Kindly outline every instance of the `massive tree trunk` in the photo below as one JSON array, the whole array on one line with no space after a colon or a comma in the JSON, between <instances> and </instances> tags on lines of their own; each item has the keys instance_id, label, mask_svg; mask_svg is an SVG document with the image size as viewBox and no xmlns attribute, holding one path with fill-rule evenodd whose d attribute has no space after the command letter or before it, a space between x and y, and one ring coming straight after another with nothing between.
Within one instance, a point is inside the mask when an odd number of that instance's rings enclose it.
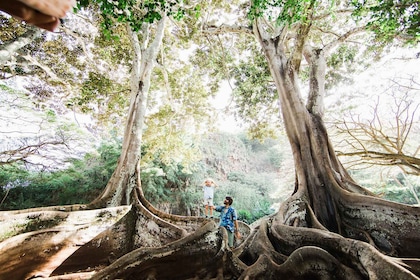
<instances>
[{"instance_id":1,"label":"massive tree trunk","mask_svg":"<svg viewBox=\"0 0 420 280\"><path fill-rule=\"evenodd\" d=\"M325 274L332 278L354 279L359 278L409 279L419 277L419 263L417 259L408 260L404 258L418 258L420 250L419 239L419 208L385 201L375 197L354 182L338 160L332 147L322 120L322 102L325 65L324 49L313 50L305 44L306 33L301 33L297 39L295 52L303 54L305 49L307 61L311 67L309 100L305 108L296 78L298 73L300 59L288 58L281 43L281 36L272 39L257 27L255 31L264 51L279 94L284 122L292 149L296 168L296 185L294 193L282 206L274 219L270 220L273 244L277 252L289 256L284 265L289 262L295 252L299 252L304 261L297 265L304 265L294 277L307 277ZM264 269L255 268L251 275L266 275ZM272 270L284 271L272 264ZM310 271L317 266L322 272ZM392 259L382 254L395 257L402 259ZM403 264L410 263L409 267Z\"/></svg>"},{"instance_id":2,"label":"massive tree trunk","mask_svg":"<svg viewBox=\"0 0 420 280\"><path fill-rule=\"evenodd\" d=\"M133 56L131 74L131 98L124 135L124 139L122 147L122 152L117 166L104 191L96 200L92 202L90 207L94 208L107 206L128 205L132 203L132 191L137 185L136 168L140 161L142 136L145 118L148 95L149 91L151 74L155 65L156 56L160 49L164 32L166 18L164 17L159 22L154 32L149 24L144 24L140 35L132 31L130 26L126 26L130 38L133 52ZM149 45L150 37L154 36L153 40ZM141 41L138 40L141 35Z\"/></svg>"},{"instance_id":3,"label":"massive tree trunk","mask_svg":"<svg viewBox=\"0 0 420 280\"><path fill-rule=\"evenodd\" d=\"M325 53L328 49L312 49L305 41L308 27L303 25L290 56L282 44L282 34L274 37L264 33L262 28L255 24L254 32L263 49L279 94L284 122L292 149L296 168L296 185L294 193L280 208L276 214L261 220L251 228L244 224L239 225L243 236L241 244L232 251L227 245L227 234L224 228L219 228L215 221L197 217L174 216L158 211L145 199L140 185L138 165L140 151L143 108L148 86L147 71L139 71L134 78L132 101L121 159L111 181L99 199L88 206L133 205L121 208L110 208L97 212L83 211L73 212L82 217L90 214L93 221L86 222L87 229L100 220L111 226L94 237L81 238L83 227L65 227L61 222L71 225L68 211L75 209L52 208L2 213L0 222L10 225L2 232L0 267L0 279L6 279L18 275L20 279L41 276L53 279L303 279L420 279L420 237L419 208L390 202L379 199L355 183L337 159L322 120L325 68ZM303 54L311 67L309 97L307 104L303 103L297 79L301 59ZM45 228L24 233L16 230L21 220L34 219ZM149 69L151 61L146 60L140 69ZM35 247L38 241L42 241L39 248Z\"/></svg>"}]
</instances>

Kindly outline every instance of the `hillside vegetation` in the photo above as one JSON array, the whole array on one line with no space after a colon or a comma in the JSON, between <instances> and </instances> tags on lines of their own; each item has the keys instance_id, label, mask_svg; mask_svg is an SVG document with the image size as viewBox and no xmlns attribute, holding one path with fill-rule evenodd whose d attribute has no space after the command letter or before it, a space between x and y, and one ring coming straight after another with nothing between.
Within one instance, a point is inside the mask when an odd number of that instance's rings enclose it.
<instances>
[{"instance_id":1,"label":"hillside vegetation","mask_svg":"<svg viewBox=\"0 0 420 280\"><path fill-rule=\"evenodd\" d=\"M164 164L157 156L149 167L143 169L142 180L146 196L150 201L161 209L173 214L188 215L201 215L202 184L206 177L213 177L218 185L215 195L215 203L222 203L224 196L229 195L234 197L236 207L242 220L249 222L274 211L273 202L279 191L285 196L292 191L292 184L284 178L293 179L293 170L288 174L282 174L284 152L276 140L268 140L263 143L249 140L243 135L235 135L216 133L203 138L200 148L202 159L187 168L178 164ZM19 165L3 166L0 171L1 198L2 196L1 210L8 210L55 205L78 204L84 204L92 200L102 191L110 177L118 159L120 148L119 140L114 140L108 143L103 143L96 152L88 153L81 159L74 160L69 168L56 171L29 171Z\"/></svg>"}]
</instances>

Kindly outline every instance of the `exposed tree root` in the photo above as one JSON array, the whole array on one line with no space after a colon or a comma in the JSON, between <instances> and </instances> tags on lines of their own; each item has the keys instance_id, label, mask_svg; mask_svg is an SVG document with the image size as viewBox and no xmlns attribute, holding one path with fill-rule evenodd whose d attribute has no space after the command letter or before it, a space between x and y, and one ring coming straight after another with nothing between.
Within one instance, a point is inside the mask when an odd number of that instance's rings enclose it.
<instances>
[{"instance_id":1,"label":"exposed tree root","mask_svg":"<svg viewBox=\"0 0 420 280\"><path fill-rule=\"evenodd\" d=\"M5 212L0 216L1 222L8 225L8 229L1 227L3 240L0 244L0 279L28 279L33 278L66 279L280 279L420 279L420 260L415 257L418 252L418 208L393 203L370 197L350 195L339 192L334 196L342 228L342 234L330 232L321 224L301 193L297 192L283 205L278 213L262 220L251 229L245 223L240 226L245 240L234 250L228 249L226 229L218 227L215 221L202 218L170 215L153 208L145 199L139 200L131 207L122 207L119 213L113 208L75 212L55 211L11 213ZM30 230L26 233L12 230L29 218L37 220L40 226L42 221L57 222L39 230ZM392 254L385 250L383 244L391 244ZM98 226L97 219L104 221L107 226ZM382 233L381 240L375 233L380 228Z\"/></svg>"},{"instance_id":2,"label":"exposed tree root","mask_svg":"<svg viewBox=\"0 0 420 280\"><path fill-rule=\"evenodd\" d=\"M373 197L354 194L340 194L338 203L340 215L342 220L343 230L343 235L347 237L363 240L370 243L386 254L391 256L406 257L418 257L420 250L419 234L420 228L420 208L418 207L401 204L383 200Z\"/></svg>"},{"instance_id":3,"label":"exposed tree root","mask_svg":"<svg viewBox=\"0 0 420 280\"><path fill-rule=\"evenodd\" d=\"M94 275L93 279L114 279L118 278L129 279L210 279L216 278L223 279L236 279L239 275L232 275L244 269L244 265L240 263L227 262L227 247L222 236L227 235L224 229L218 230L217 225L213 222L209 222L189 236L163 247L157 248L142 248L131 252L118 260L103 270ZM228 267L225 263L229 263Z\"/></svg>"},{"instance_id":4,"label":"exposed tree root","mask_svg":"<svg viewBox=\"0 0 420 280\"><path fill-rule=\"evenodd\" d=\"M56 211L67 212L78 211L87 210L90 208L86 205L82 204L72 204L74 205L54 206L43 207L24 209L18 210L4 211L0 211L0 221L7 219L12 216L18 214L22 214L35 212L52 211Z\"/></svg>"},{"instance_id":5,"label":"exposed tree root","mask_svg":"<svg viewBox=\"0 0 420 280\"><path fill-rule=\"evenodd\" d=\"M274 247L278 251L291 256L298 250L307 246L316 247L325 251L339 262L353 271L357 271L360 278L367 279L418 279L419 274L416 277L415 271L411 271L405 266L391 258L386 256L369 244L361 241L345 238L340 235L326 231L307 228L297 228L285 226L278 223L274 223L271 228L271 233ZM348 274L346 279L353 279ZM413 258L412 262L417 262Z\"/></svg>"},{"instance_id":6,"label":"exposed tree root","mask_svg":"<svg viewBox=\"0 0 420 280\"><path fill-rule=\"evenodd\" d=\"M22 234L6 239L1 244L0 279L28 279L32 277L50 277L49 279L218 279L277 279L281 277L290 279L419 279L420 261L414 258L405 258L401 259L387 256L368 243L344 237L321 228L310 228L284 225L284 214L278 213L274 216L264 219L249 232L242 244L232 251L227 247L227 234L224 228L219 228L214 221L206 220L196 224L196 231L183 237L175 227L147 226L153 220L143 215L143 211L134 206L125 216L112 226L87 242L78 244L75 252L59 261L53 266L51 260L58 256L58 252L63 252L77 243L73 232L58 240L58 234L65 236L65 230L51 229ZM312 218L311 211L306 211L309 217L304 219L309 223ZM57 212L63 219L71 213ZM138 240L127 240L126 236L138 236ZM105 214L107 209L97 211ZM32 261L25 262L25 256ZM79 226L88 226L82 222ZM57 267L52 273L51 267ZM184 223L192 223L187 219ZM85 214L90 211L80 211ZM12 254L2 254L7 251ZM131 233L138 230L137 234Z\"/></svg>"},{"instance_id":7,"label":"exposed tree root","mask_svg":"<svg viewBox=\"0 0 420 280\"><path fill-rule=\"evenodd\" d=\"M159 248L141 248L128 253L105 268L93 275L91 279L228 279L276 279L280 278L295 279L419 279L418 270L420 261L416 259L399 259L386 256L372 246L365 242L346 238L340 235L325 230L288 226L282 225L277 217L271 217L262 222L255 228L251 232L245 241L239 247L232 251L226 245L227 234L223 228L218 228L214 222L209 222L198 229L195 233Z\"/></svg>"},{"instance_id":8,"label":"exposed tree root","mask_svg":"<svg viewBox=\"0 0 420 280\"><path fill-rule=\"evenodd\" d=\"M3 213L2 219L0 223L1 234L3 242L0 243L0 279L26 279L37 275L45 277L50 275L52 271L78 249L100 233L120 219L130 210L129 206L87 211L65 212L50 211L34 212L30 212L12 215L4 215L8 212Z\"/></svg>"}]
</instances>

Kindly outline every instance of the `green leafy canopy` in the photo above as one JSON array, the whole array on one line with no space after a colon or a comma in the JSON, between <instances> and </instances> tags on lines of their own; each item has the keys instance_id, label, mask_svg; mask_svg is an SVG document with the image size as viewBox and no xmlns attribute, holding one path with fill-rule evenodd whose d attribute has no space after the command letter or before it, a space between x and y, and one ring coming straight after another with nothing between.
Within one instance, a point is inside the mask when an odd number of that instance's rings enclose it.
<instances>
[{"instance_id":1,"label":"green leafy canopy","mask_svg":"<svg viewBox=\"0 0 420 280\"><path fill-rule=\"evenodd\" d=\"M133 31L139 31L144 23L152 23L159 20L164 16L171 16L176 20L180 20L187 14L198 16L200 9L200 4L189 5L188 1L176 0L172 1L160 0L149 0L145 1L129 0L80 0L77 6L77 10L90 5L97 5L103 18L102 26L105 31L109 31L115 22L128 23Z\"/></svg>"},{"instance_id":2,"label":"green leafy canopy","mask_svg":"<svg viewBox=\"0 0 420 280\"><path fill-rule=\"evenodd\" d=\"M252 0L248 15L248 19L253 20L266 15L269 20L276 21L277 24L286 24L290 25L297 22L306 22L308 19L308 11L314 9L319 1L313 0L302 0L298 1L294 0ZM336 1L330 1L333 3Z\"/></svg>"},{"instance_id":3,"label":"green leafy canopy","mask_svg":"<svg viewBox=\"0 0 420 280\"><path fill-rule=\"evenodd\" d=\"M352 0L351 4L356 10L352 13L356 18L360 19L364 17L368 17L368 25L373 32L375 32L378 38L385 41L391 41L395 38L401 39L409 44L417 44L420 40L420 17L419 4L418 0L375 0L371 1L361 0Z\"/></svg>"}]
</instances>

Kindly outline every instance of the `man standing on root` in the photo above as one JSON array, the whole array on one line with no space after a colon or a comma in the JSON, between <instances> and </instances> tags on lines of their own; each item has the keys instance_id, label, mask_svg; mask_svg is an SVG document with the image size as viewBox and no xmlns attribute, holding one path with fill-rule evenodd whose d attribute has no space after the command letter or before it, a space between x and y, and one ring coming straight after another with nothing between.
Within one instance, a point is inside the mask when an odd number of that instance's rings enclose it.
<instances>
[{"instance_id":1,"label":"man standing on root","mask_svg":"<svg viewBox=\"0 0 420 280\"><path fill-rule=\"evenodd\" d=\"M228 235L228 244L230 248L233 248L234 244L234 234L237 239L240 239L241 237L239 230L239 226L238 226L236 210L231 206L233 202L233 201L232 197L228 196L226 196L223 206L217 206L214 211L221 212L220 217L220 226L222 226L226 228Z\"/></svg>"}]
</instances>

